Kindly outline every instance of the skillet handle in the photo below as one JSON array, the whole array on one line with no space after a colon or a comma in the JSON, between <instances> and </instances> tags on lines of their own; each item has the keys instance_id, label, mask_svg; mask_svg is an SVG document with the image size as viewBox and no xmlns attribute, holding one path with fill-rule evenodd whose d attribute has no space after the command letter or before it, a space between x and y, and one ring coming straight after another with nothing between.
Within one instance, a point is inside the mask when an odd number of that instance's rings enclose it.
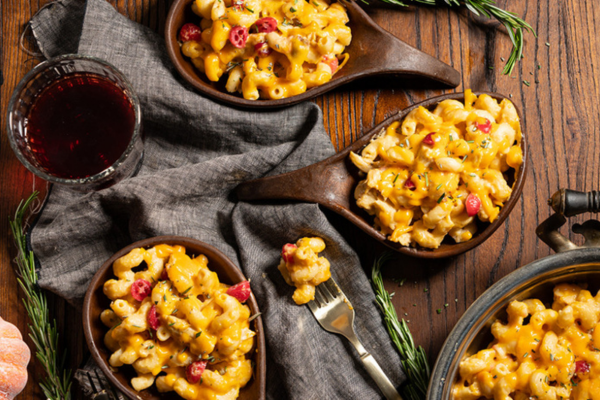
<instances>
[{"instance_id":1,"label":"skillet handle","mask_svg":"<svg viewBox=\"0 0 600 400\"><path fill-rule=\"evenodd\" d=\"M596 213L600 212L600 191L581 192L567 189L559 189L548 201L548 202L556 213L569 217L587 212L592 212Z\"/></svg>"},{"instance_id":2,"label":"skillet handle","mask_svg":"<svg viewBox=\"0 0 600 400\"><path fill-rule=\"evenodd\" d=\"M582 192L565 189L560 189L547 201L551 208L556 212L539 225L536 231L537 236L557 252L560 252L580 248L558 231L567 221L567 217L573 216L587 212L592 212L596 213L600 212L600 192L596 191L586 192ZM589 220L581 224L574 224L572 230L576 233L582 234L585 238L585 244L581 247L600 247L600 222L596 220Z\"/></svg>"}]
</instances>

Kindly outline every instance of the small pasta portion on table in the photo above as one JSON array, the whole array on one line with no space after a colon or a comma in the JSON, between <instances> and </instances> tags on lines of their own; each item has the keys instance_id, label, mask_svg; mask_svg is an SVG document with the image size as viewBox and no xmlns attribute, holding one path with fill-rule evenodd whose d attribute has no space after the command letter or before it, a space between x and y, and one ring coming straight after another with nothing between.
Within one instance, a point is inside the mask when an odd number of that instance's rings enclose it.
<instances>
[{"instance_id":1,"label":"small pasta portion on table","mask_svg":"<svg viewBox=\"0 0 600 400\"><path fill-rule=\"evenodd\" d=\"M511 302L507 308L508 322L504 323L498 320L493 323L491 330L494 340L489 347L463 359L459 367L459 376L452 389L453 400L476 400L483 399L506 400L600 400L600 292L594 296L581 286L563 283L554 287L554 300L551 308L546 308L539 299L531 299Z\"/></svg>"},{"instance_id":2,"label":"small pasta portion on table","mask_svg":"<svg viewBox=\"0 0 600 400\"><path fill-rule=\"evenodd\" d=\"M511 168L518 171L523 161L521 142L522 134L518 114L513 104L507 98L499 102L485 94L477 96L467 89L464 101L443 100L432 112L421 106L413 110L401 121L393 122L378 135L358 154L351 152L350 159L366 177L357 186L354 193L357 205L375 217L374 224L390 241L406 246L418 246L437 249L448 234L456 244L470 240L477 231L476 218L484 222L493 222L499 215L500 209L511 196L512 190L504 174Z\"/></svg>"},{"instance_id":3,"label":"small pasta portion on table","mask_svg":"<svg viewBox=\"0 0 600 400\"><path fill-rule=\"evenodd\" d=\"M318 253L322 252L325 248L325 242L319 237L307 237L299 239L295 244L289 243L283 246L280 262L278 268L288 285L297 287L292 297L296 304L300 305L305 304L314 299L315 295L315 287L326 281L331 277L329 261L324 257L319 257Z\"/></svg>"},{"instance_id":4,"label":"small pasta portion on table","mask_svg":"<svg viewBox=\"0 0 600 400\"><path fill-rule=\"evenodd\" d=\"M254 345L255 332L250 329L250 309L244 303L250 295L249 281L244 281L232 286L221 283L216 273L209 269L207 256L189 256L183 246L158 245L149 249L137 248L113 262L113 271L116 278L106 281L102 290L111 301L110 308L102 311L101 320L109 329L104 338L105 345L112 353L108 362L113 368L131 364L138 375L130 381L132 386L137 392L155 385L159 392L175 391L182 398L190 400L227 400L237 398L240 389L250 381L253 371L251 360L246 357Z\"/></svg>"},{"instance_id":5,"label":"small pasta portion on table","mask_svg":"<svg viewBox=\"0 0 600 400\"><path fill-rule=\"evenodd\" d=\"M347 12L341 4L321 0L195 0L192 5L193 12L200 17L200 24L187 23L181 28L179 38L182 53L191 60L194 66L212 82L217 82L226 75L225 89L231 93L240 93L247 100L267 99L281 99L304 93L307 89L324 84L344 65L349 56L344 51L352 39Z\"/></svg>"}]
</instances>

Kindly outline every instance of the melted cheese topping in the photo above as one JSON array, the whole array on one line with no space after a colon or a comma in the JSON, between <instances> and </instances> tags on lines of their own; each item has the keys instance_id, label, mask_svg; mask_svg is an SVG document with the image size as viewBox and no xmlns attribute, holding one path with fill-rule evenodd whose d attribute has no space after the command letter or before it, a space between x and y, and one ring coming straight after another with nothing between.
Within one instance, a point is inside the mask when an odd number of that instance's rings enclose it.
<instances>
[{"instance_id":1,"label":"melted cheese topping","mask_svg":"<svg viewBox=\"0 0 600 400\"><path fill-rule=\"evenodd\" d=\"M493 222L498 216L500 209L510 196L512 191L503 174L512 168L517 172L523 161L520 121L513 104L505 98L499 105L496 100L485 94L478 97L467 89L464 104L455 100L444 100L431 112L423 107L419 107L410 112L402 122L394 122L364 148L360 155L351 152L350 159L367 177L356 186L355 197L359 206L375 217L375 226L391 240L406 246L417 244L427 248L437 248L448 233L457 243L470 240L477 229L474 217L468 214L465 203L469 194L476 195L482 204L476 214L479 220Z\"/></svg>"},{"instance_id":2,"label":"melted cheese topping","mask_svg":"<svg viewBox=\"0 0 600 400\"><path fill-rule=\"evenodd\" d=\"M219 282L218 276L208 268L208 259L203 254L193 258L187 255L184 246L159 245L149 249L139 248L116 260L112 266L116 278L106 281L103 292L112 300L111 307L101 314L102 323L111 328L105 335L105 344L113 352L108 363L115 368L127 364L132 365L139 376L131 380L133 388L138 391L148 388L155 382L160 392L174 391L184 398L191 400L228 400L237 398L239 391L252 377L251 361L245 357L253 347L255 333L249 326L250 309L225 292L229 286ZM207 360L208 364L200 382L191 385L186 378L186 367L196 360ZM152 293L140 302L135 300L131 293L132 284L140 278L151 282ZM150 327L147 317L154 306L160 325L156 331ZM148 268L143 268L143 261Z\"/></svg>"},{"instance_id":3,"label":"melted cheese topping","mask_svg":"<svg viewBox=\"0 0 600 400\"><path fill-rule=\"evenodd\" d=\"M490 399L499 400L524 400L528 399L547 400L600 400L600 293L593 297L590 292L572 284L560 284L555 287L552 308L548 310L541 301L536 299L511 302L507 309L508 322L495 321L491 330L495 339L488 348L466 358L460 364L458 381L453 386L453 400L464 400Z\"/></svg>"},{"instance_id":4,"label":"melted cheese topping","mask_svg":"<svg viewBox=\"0 0 600 400\"><path fill-rule=\"evenodd\" d=\"M288 260L287 262L282 256L278 268L286 281L291 286L295 286L296 289L293 295L293 300L299 305L307 303L314 299L316 286L326 281L331 277L329 261L323 257L318 257L318 253L325 249L325 244L323 239L317 237L311 238L305 238L298 239L295 249L290 249L289 253L284 255Z\"/></svg>"},{"instance_id":5,"label":"melted cheese topping","mask_svg":"<svg viewBox=\"0 0 600 400\"><path fill-rule=\"evenodd\" d=\"M191 59L192 63L212 81L217 82L223 75L227 75L226 90L231 93L240 92L245 99L280 99L300 94L312 87L324 84L347 62L349 56L343 52L351 41L351 29L345 25L349 20L345 9L340 3L330 4L323 0L195 0L191 9L201 17L202 41L189 40L182 44L182 53ZM249 36L244 48L236 48L229 40L231 29L237 26L248 27ZM269 17L278 20L275 32L261 33L253 25L258 19ZM270 49L271 53L266 56L258 56L261 50Z\"/></svg>"}]
</instances>

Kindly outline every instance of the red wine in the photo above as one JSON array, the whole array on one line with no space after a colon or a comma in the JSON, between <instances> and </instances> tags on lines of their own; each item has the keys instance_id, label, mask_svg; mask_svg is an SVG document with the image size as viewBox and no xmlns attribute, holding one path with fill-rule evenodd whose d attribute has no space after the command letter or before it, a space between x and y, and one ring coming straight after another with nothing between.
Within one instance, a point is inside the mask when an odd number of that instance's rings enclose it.
<instances>
[{"instance_id":1,"label":"red wine","mask_svg":"<svg viewBox=\"0 0 600 400\"><path fill-rule=\"evenodd\" d=\"M133 106L126 94L112 82L98 75L91 74L67 76L50 84L37 95L28 114L26 129L28 143L40 167L49 174L60 178L77 179L92 176L111 166L121 157L131 140L135 124L135 114Z\"/></svg>"}]
</instances>

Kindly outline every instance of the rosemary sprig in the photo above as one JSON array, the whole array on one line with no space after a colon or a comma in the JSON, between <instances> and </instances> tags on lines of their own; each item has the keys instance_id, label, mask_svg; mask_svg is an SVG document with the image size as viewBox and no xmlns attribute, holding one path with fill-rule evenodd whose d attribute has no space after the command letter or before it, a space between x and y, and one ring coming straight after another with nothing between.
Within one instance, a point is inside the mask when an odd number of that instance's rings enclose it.
<instances>
[{"instance_id":1,"label":"rosemary sprig","mask_svg":"<svg viewBox=\"0 0 600 400\"><path fill-rule=\"evenodd\" d=\"M402 6L408 6L407 2L411 2L434 6L440 4L444 4L451 7L456 6L464 6L475 15L490 18L494 18L504 25L513 45L513 48L503 70L503 74L510 75L515 67L516 62L523 58L523 50L524 44L523 37L524 31L528 31L537 37L536 33L532 27L525 21L516 15L516 13L506 11L498 7L495 0L380 0L391 4ZM362 1L368 4L367 0Z\"/></svg>"},{"instance_id":2,"label":"rosemary sprig","mask_svg":"<svg viewBox=\"0 0 600 400\"><path fill-rule=\"evenodd\" d=\"M387 330L400 355L403 369L407 377L407 381L402 388L402 393L407 400L424 400L426 395L428 385L430 376L430 370L425 352L421 346L416 347L406 321L403 318L400 322L392 302L392 298L393 294L389 294L384 287L381 271L381 267L392 258L392 254L387 252L375 260L372 271L372 284L375 292L376 300L383 314Z\"/></svg>"},{"instance_id":3,"label":"rosemary sprig","mask_svg":"<svg viewBox=\"0 0 600 400\"><path fill-rule=\"evenodd\" d=\"M50 321L48 306L46 297L37 284L38 277L35 268L34 256L32 251L27 251L24 221L26 213L33 201L37 198L38 192L33 192L28 199L20 203L17 209L13 220L9 222L12 233L18 253L15 259L16 266L15 271L18 276L18 281L25 294L23 302L31 323L29 327L29 336L36 346L36 357L46 372L46 377L39 384L46 398L50 400L68 400L72 397L70 393L71 383L71 371L64 368L66 352L60 357L58 347L58 334L56 320Z\"/></svg>"}]
</instances>

